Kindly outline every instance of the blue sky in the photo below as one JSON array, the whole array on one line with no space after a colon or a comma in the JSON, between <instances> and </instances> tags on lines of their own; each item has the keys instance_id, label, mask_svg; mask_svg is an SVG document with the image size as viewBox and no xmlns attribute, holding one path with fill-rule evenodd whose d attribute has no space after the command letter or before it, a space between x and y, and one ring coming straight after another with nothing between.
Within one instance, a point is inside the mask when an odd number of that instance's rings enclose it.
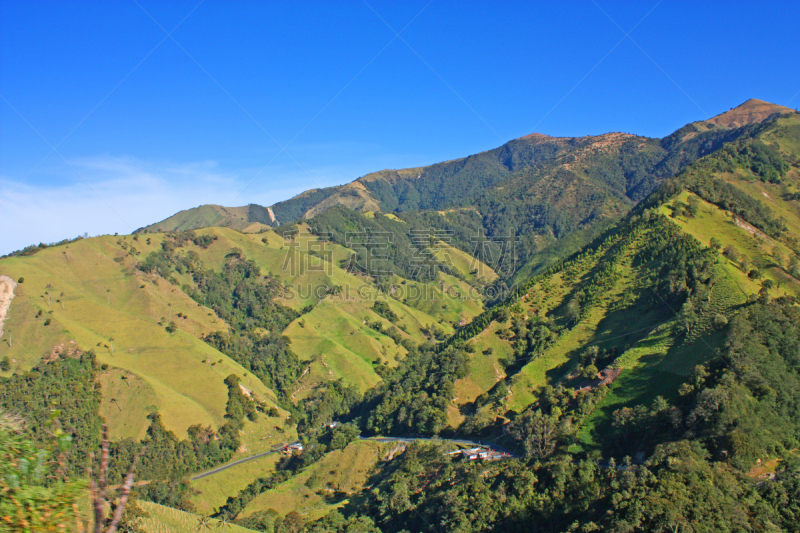
<instances>
[{"instance_id":1,"label":"blue sky","mask_svg":"<svg viewBox=\"0 0 800 533\"><path fill-rule=\"evenodd\" d=\"M451 2L443 0L381 3L376 1L286 3L197 1L119 2L1 2L0 15L0 252L81 234L124 233L201 203L268 205L310 188L347 182L373 170L423 165L483 151L530 132L572 136L618 131L661 137L689 122L713 116L754 97L797 108L800 104L800 50L792 21L800 20L800 2L612 2L607 0L564 2Z\"/></svg>"}]
</instances>

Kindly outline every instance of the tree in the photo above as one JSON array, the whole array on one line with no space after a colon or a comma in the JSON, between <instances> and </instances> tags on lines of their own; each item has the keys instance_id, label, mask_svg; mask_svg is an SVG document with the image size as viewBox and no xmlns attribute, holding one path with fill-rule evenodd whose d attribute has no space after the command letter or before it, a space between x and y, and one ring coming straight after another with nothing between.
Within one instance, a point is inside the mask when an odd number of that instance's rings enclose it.
<instances>
[{"instance_id":1,"label":"tree","mask_svg":"<svg viewBox=\"0 0 800 533\"><path fill-rule=\"evenodd\" d=\"M10 360L8 356L4 356L2 360L0 360L0 371L5 372L9 371L11 367Z\"/></svg>"},{"instance_id":2,"label":"tree","mask_svg":"<svg viewBox=\"0 0 800 533\"><path fill-rule=\"evenodd\" d=\"M580 304L576 298L572 298L567 304L565 309L566 315L570 322L574 325L579 321L581 311Z\"/></svg>"},{"instance_id":3,"label":"tree","mask_svg":"<svg viewBox=\"0 0 800 533\"><path fill-rule=\"evenodd\" d=\"M699 212L700 202L697 196L691 195L688 199L688 204L687 211L690 217L695 218Z\"/></svg>"},{"instance_id":4,"label":"tree","mask_svg":"<svg viewBox=\"0 0 800 533\"><path fill-rule=\"evenodd\" d=\"M784 262L784 258L783 254L780 249L776 246L773 249L772 254L773 260L774 258L775 263L778 267L783 268Z\"/></svg>"},{"instance_id":5,"label":"tree","mask_svg":"<svg viewBox=\"0 0 800 533\"><path fill-rule=\"evenodd\" d=\"M760 304L764 305L768 303L769 301L769 292L767 288L762 287L759 292L758 300L757 300Z\"/></svg>"},{"instance_id":6,"label":"tree","mask_svg":"<svg viewBox=\"0 0 800 533\"><path fill-rule=\"evenodd\" d=\"M724 256L733 261L738 261L739 257L739 253L736 247L731 244L724 249L723 254Z\"/></svg>"},{"instance_id":7,"label":"tree","mask_svg":"<svg viewBox=\"0 0 800 533\"><path fill-rule=\"evenodd\" d=\"M691 330L698 321L698 317L692 304L688 299L683 305L681 309L680 314L681 321L688 334Z\"/></svg>"},{"instance_id":8,"label":"tree","mask_svg":"<svg viewBox=\"0 0 800 533\"><path fill-rule=\"evenodd\" d=\"M197 520L198 520L197 531L210 531L212 522L211 518L207 516L199 516Z\"/></svg>"},{"instance_id":9,"label":"tree","mask_svg":"<svg viewBox=\"0 0 800 533\"><path fill-rule=\"evenodd\" d=\"M718 251L721 247L721 243L717 237L712 237L710 241L710 247Z\"/></svg>"},{"instance_id":10,"label":"tree","mask_svg":"<svg viewBox=\"0 0 800 533\"><path fill-rule=\"evenodd\" d=\"M216 524L216 528L220 530L224 528L228 528L228 529L232 528L232 523L230 519L227 515L224 515L218 519Z\"/></svg>"},{"instance_id":11,"label":"tree","mask_svg":"<svg viewBox=\"0 0 800 533\"><path fill-rule=\"evenodd\" d=\"M744 272L748 273L750 269L750 261L748 257L744 255L742 255L740 259L740 266L743 272Z\"/></svg>"},{"instance_id":12,"label":"tree","mask_svg":"<svg viewBox=\"0 0 800 533\"><path fill-rule=\"evenodd\" d=\"M0 498L0 531L65 531L77 518L73 507L84 492L80 484L69 481L61 468L51 475L52 456L66 453L71 445L71 439L61 431L49 435L46 443L32 442L21 418L0 412Z\"/></svg>"},{"instance_id":13,"label":"tree","mask_svg":"<svg viewBox=\"0 0 800 533\"><path fill-rule=\"evenodd\" d=\"M533 412L526 412L514 422L509 431L513 438L521 442L525 450L526 458L530 459L536 457L544 458L550 455L555 449L557 438L557 417L543 414L540 409Z\"/></svg>"}]
</instances>

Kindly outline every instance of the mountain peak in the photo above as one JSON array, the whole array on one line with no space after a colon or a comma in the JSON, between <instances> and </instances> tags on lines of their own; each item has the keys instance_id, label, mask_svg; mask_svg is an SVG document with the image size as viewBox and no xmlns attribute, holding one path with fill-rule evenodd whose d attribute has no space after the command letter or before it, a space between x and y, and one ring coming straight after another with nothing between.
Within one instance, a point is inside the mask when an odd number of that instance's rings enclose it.
<instances>
[{"instance_id":1,"label":"mountain peak","mask_svg":"<svg viewBox=\"0 0 800 533\"><path fill-rule=\"evenodd\" d=\"M530 141L539 142L551 140L556 139L560 139L560 137L555 137L548 135L540 133L533 133L520 137L515 140L526 140Z\"/></svg>"},{"instance_id":2,"label":"mountain peak","mask_svg":"<svg viewBox=\"0 0 800 533\"><path fill-rule=\"evenodd\" d=\"M742 104L726 112L716 116L704 122L708 124L713 124L718 126L734 128L763 121L777 113L795 113L793 109L757 99L750 99Z\"/></svg>"}]
</instances>

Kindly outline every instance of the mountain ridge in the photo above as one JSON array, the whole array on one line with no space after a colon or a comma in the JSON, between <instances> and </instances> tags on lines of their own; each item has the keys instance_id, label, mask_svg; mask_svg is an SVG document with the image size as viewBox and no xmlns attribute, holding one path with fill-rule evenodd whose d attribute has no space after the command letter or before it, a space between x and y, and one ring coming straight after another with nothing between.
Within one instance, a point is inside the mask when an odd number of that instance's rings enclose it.
<instances>
[{"instance_id":1,"label":"mountain ridge","mask_svg":"<svg viewBox=\"0 0 800 533\"><path fill-rule=\"evenodd\" d=\"M514 139L496 148L464 157L420 167L401 169L386 169L369 173L345 184L324 188L310 189L294 197L269 206L270 215L266 216L267 208L255 204L234 208L212 206L221 216L212 221L203 211L203 206L182 211L160 222L141 228L136 232L196 229L213 225L222 225L242 230L258 231L264 228L250 224L274 226L312 218L334 205L342 205L360 212L371 211L396 212L408 209L437 209L457 206L446 198L446 192L418 207L413 206L413 199L405 198L403 194L412 196L420 192L412 183L421 178L438 180L442 184L442 173L464 173L463 168L480 159L495 158L495 162L483 162L486 167L475 172L498 178L485 185L494 186L509 174L547 164L558 165L557 157L568 159L574 155L574 160L560 163L563 170L571 171L584 155L591 152L610 154L616 149L629 150L623 143L639 141L638 150L657 150L661 148L667 152L653 171L662 181L666 175L671 175L689 161L674 156L692 142L697 143L699 135L709 145L708 138L716 136L731 137L723 134L762 123L777 114L794 113L792 109L752 98L737 107L706 120L693 122L660 140L621 132L575 137L555 137L540 133L533 133ZM653 186L644 186L641 190L624 191L639 200L652 190ZM523 153L528 145L540 149L534 154ZM693 161L701 150L687 158ZM249 208L247 216L242 216L242 210ZM671 157L676 161L673 165L667 160Z\"/></svg>"},{"instance_id":2,"label":"mountain ridge","mask_svg":"<svg viewBox=\"0 0 800 533\"><path fill-rule=\"evenodd\" d=\"M263 531L302 512L308 527L296 531L345 531L314 520L341 506L345 515L375 521L383 532L430 531L447 522L468 533L522 524L509 515L476 525L461 511L478 506L487 514L507 508L496 499L498 475L529 493L521 507L526 521L549 491L556 509L565 496L557 481L567 467L575 493L589 498L575 515L556 514L560 531L573 531L579 517L588 532L608 528L621 477L673 476L665 489L695 490L692 479L675 482L674 472L695 467L731 472L730 480L702 484L767 495L782 482L796 452L800 382L798 311L800 276L800 115L763 118L763 106L756 102L722 121L737 127L692 123L661 140L614 132L586 139L526 136L484 153L426 167L378 171L335 190L310 190L283 213L316 210L311 219L272 228L277 214L262 206L204 206L203 221L227 226L79 239L1 259L0 273L20 282L0 349L0 406L14 410L23 401L28 420L44 421L56 407L64 414L64 428L81 447L66 462L80 476L101 423L109 424L114 484L138 450L144 450L137 499L151 512L155 503L228 519ZM507 269L492 260L503 248L472 247L471 237L484 230L494 237L513 229L530 261L522 269ZM470 462L450 446L454 435L501 444L520 457ZM297 441L303 448L190 482L190 475ZM367 451L360 435L445 437ZM388 248L347 240L352 232L395 235ZM417 521L416 513L385 507L397 494L433 520ZM410 236L428 227L450 231L415 241ZM776 478L755 484L765 464L775 465ZM35 439L49 438L44 424L30 424ZM700 523L710 523L707 509L690 510ZM72 396L90 392L93 402L74 402ZM642 486L642 502L659 486ZM379 262L375 271L362 267L368 258ZM381 209L358 212L369 200ZM690 445L697 456L675 452ZM431 259L417 273L420 256ZM597 479L609 485L599 495Z\"/></svg>"}]
</instances>

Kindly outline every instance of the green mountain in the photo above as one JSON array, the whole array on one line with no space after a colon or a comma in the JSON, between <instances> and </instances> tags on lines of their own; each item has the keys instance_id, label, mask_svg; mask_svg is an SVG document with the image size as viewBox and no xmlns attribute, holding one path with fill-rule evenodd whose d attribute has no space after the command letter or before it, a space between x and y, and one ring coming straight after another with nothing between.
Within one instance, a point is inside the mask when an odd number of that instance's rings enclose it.
<instances>
[{"instance_id":1,"label":"green mountain","mask_svg":"<svg viewBox=\"0 0 800 533\"><path fill-rule=\"evenodd\" d=\"M128 518L149 532L168 522L170 531L197 530L204 514L257 531L702 531L796 531L800 497L800 358L800 114L756 99L707 121L695 122L660 140L621 134L572 139L530 135L485 153L422 168L373 173L345 186L309 192L269 208L200 206L129 236L99 237L22 251L0 260L0 331L0 410L16 413L30 422L24 432L0 416L0 441L53 449L55 435L72 435L72 450L48 469L77 483L84 476L103 421L110 426L110 483L119 483L141 449L133 508L150 514ZM497 461L464 461L458 451L479 440L501 446L513 455ZM46 483L5 470L3 491L50 490L53 498L67 497ZM358 440L357 436L436 437L432 442ZM253 455L257 458L195 480L198 473ZM299 438L304 450L259 456ZM2 502L3 517L23 511ZM519 248L506 249L508 235Z\"/></svg>"},{"instance_id":2,"label":"green mountain","mask_svg":"<svg viewBox=\"0 0 800 533\"><path fill-rule=\"evenodd\" d=\"M253 233L269 227L277 223L271 208L251 204L247 206L228 208L216 205L204 205L193 209L182 211L158 223L147 226L148 232L161 232L182 231L210 227L227 227L241 231Z\"/></svg>"},{"instance_id":3,"label":"green mountain","mask_svg":"<svg viewBox=\"0 0 800 533\"><path fill-rule=\"evenodd\" d=\"M754 99L707 121L691 123L661 140L621 133L572 138L534 134L513 140L496 149L463 158L418 168L374 172L345 185L311 190L270 207L273 217L257 206L238 208L203 206L178 213L166 220L140 230L171 231L221 225L243 229L251 223L258 223L249 230L258 230L260 224L274 225L306 220L314 227L316 218L332 207L339 206L363 213L383 212L398 215L423 212L458 212L457 226L467 224L489 237L514 236L520 240L516 269L530 263L522 274L527 276L558 248L573 251L596 236L597 232L624 214L665 180L693 161L720 148L724 143L752 135L766 119L794 110ZM566 238L571 247L553 246Z\"/></svg>"}]
</instances>

